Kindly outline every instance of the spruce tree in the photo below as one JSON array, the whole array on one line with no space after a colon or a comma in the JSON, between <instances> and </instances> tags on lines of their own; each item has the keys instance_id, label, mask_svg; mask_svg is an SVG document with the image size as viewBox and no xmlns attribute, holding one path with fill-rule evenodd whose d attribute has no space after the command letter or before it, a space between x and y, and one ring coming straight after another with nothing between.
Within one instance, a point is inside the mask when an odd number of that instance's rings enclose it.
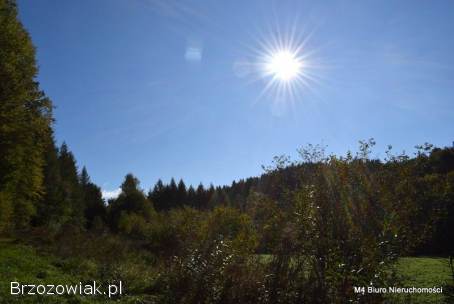
<instances>
[{"instance_id":1,"label":"spruce tree","mask_svg":"<svg viewBox=\"0 0 454 304\"><path fill-rule=\"evenodd\" d=\"M66 143L63 143L59 152L59 163L62 185L63 199L61 203L64 210L69 213L70 219L72 223L79 226L85 226L84 213L85 207L82 195L82 189L79 182L79 178L75 159L72 152L67 147Z\"/></svg>"},{"instance_id":2,"label":"spruce tree","mask_svg":"<svg viewBox=\"0 0 454 304\"><path fill-rule=\"evenodd\" d=\"M155 185L153 189L153 190L148 193L148 198L153 204L156 210L159 211L163 210L163 201L162 199L164 188L163 182L160 178Z\"/></svg>"},{"instance_id":3,"label":"spruce tree","mask_svg":"<svg viewBox=\"0 0 454 304\"><path fill-rule=\"evenodd\" d=\"M187 199L186 204L191 207L195 208L196 206L196 192L192 185L190 185L187 192Z\"/></svg>"},{"instance_id":4,"label":"spruce tree","mask_svg":"<svg viewBox=\"0 0 454 304\"><path fill-rule=\"evenodd\" d=\"M178 206L182 206L185 204L187 204L187 191L186 186L183 180L181 178L180 180L177 187L178 188L177 193L177 202Z\"/></svg>"},{"instance_id":5,"label":"spruce tree","mask_svg":"<svg viewBox=\"0 0 454 304\"><path fill-rule=\"evenodd\" d=\"M58 149L55 145L54 139L51 135L46 145L45 154L44 179L44 195L38 202L37 214L34 219L34 224L37 225L49 227L54 230L58 230L62 223L68 219L70 214L70 209L63 206L63 187L58 156Z\"/></svg>"},{"instance_id":6,"label":"spruce tree","mask_svg":"<svg viewBox=\"0 0 454 304\"><path fill-rule=\"evenodd\" d=\"M105 222L106 212L106 207L103 199L101 190L98 186L91 182L87 171L84 166L79 177L79 181L82 191L82 195L83 205L85 206L84 213L85 220L86 226L89 229L93 227L95 222L99 224Z\"/></svg>"},{"instance_id":7,"label":"spruce tree","mask_svg":"<svg viewBox=\"0 0 454 304\"><path fill-rule=\"evenodd\" d=\"M199 209L206 209L208 204L208 202L206 196L206 192L204 187L202 183L201 182L197 188L195 198L195 207Z\"/></svg>"}]
</instances>

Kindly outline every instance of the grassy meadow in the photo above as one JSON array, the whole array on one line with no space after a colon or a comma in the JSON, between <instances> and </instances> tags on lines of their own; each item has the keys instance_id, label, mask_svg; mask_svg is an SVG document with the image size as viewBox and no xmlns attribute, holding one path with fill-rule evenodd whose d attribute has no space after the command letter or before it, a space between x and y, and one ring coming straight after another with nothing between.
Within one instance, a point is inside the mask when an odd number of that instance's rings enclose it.
<instances>
[{"instance_id":1,"label":"grassy meadow","mask_svg":"<svg viewBox=\"0 0 454 304\"><path fill-rule=\"evenodd\" d=\"M87 276L93 277L93 273L89 272L98 266L87 262L74 268L75 264L84 262L80 260L76 261L69 259L65 260L48 254L38 253L36 249L30 246L17 243L10 239L0 239L0 303L104 303L105 299L101 297L61 296L56 297L42 296L17 296L9 295L10 280L15 280L23 283L32 282L36 284L74 284L86 280ZM397 274L401 283L397 286L406 287L416 287L443 286L444 294L395 295L386 297L386 301L390 303L409 303L422 304L451 303L454 285L449 264L449 259L441 257L401 257L396 264ZM128 295L116 300L122 303L154 303L153 298L148 298L148 302L143 301L143 295L136 294L135 296ZM258 257L261 263L270 263L272 255L259 255ZM138 272L135 276L141 276Z\"/></svg>"}]
</instances>

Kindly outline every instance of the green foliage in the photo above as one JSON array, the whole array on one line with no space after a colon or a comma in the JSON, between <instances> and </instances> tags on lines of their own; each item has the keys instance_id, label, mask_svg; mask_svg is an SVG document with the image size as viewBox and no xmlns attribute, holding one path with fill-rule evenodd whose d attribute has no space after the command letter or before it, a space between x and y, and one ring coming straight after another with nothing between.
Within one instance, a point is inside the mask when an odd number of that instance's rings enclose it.
<instances>
[{"instance_id":1,"label":"green foliage","mask_svg":"<svg viewBox=\"0 0 454 304\"><path fill-rule=\"evenodd\" d=\"M37 201L37 213L34 219L34 224L40 226L50 226L59 227L69 216L70 212L69 208L65 208L62 206L63 198L62 182L60 170L60 165L58 157L58 150L55 145L53 138L50 138L47 143L44 155L45 159L44 174L44 194L42 198Z\"/></svg>"},{"instance_id":2,"label":"green foliage","mask_svg":"<svg viewBox=\"0 0 454 304\"><path fill-rule=\"evenodd\" d=\"M184 207L184 206L196 208L202 210L212 209L213 208L220 205L229 205L230 201L229 197L224 188L219 187L215 188L212 184L209 188L204 188L203 184L199 184L196 190L192 187L192 185L187 188L183 180L180 180L177 185L174 179L172 178L169 184L164 184L160 179L155 185L152 190L148 192L148 199L154 203L154 206L157 211L168 211L172 209Z\"/></svg>"},{"instance_id":3,"label":"green foliage","mask_svg":"<svg viewBox=\"0 0 454 304\"><path fill-rule=\"evenodd\" d=\"M398 295L390 295L386 298L393 303L413 303L417 304L421 303L452 303L453 291L454 284L452 278L452 274L449 266L448 259L444 258L414 257L405 257L400 259L397 264L397 273L401 280L401 286L408 287L443 287L443 294L414 294L406 295L402 294Z\"/></svg>"},{"instance_id":4,"label":"green foliage","mask_svg":"<svg viewBox=\"0 0 454 304\"><path fill-rule=\"evenodd\" d=\"M90 228L102 229L103 226L106 219L106 209L102 195L101 190L98 186L91 182L87 171L84 166L79 177L79 183L81 187L83 205L85 208L84 212L84 216L86 223L87 228L92 229Z\"/></svg>"},{"instance_id":5,"label":"green foliage","mask_svg":"<svg viewBox=\"0 0 454 304\"><path fill-rule=\"evenodd\" d=\"M155 289L163 289L159 299L159 303L247 303L246 299L250 297L254 298L258 285L254 280L248 280L255 276L258 272L253 272L250 257L254 252L257 242L252 223L248 216L234 209L221 207L215 209L209 213L197 211L187 208L174 211L170 216L174 233L173 237L178 243L168 263L164 264L160 277L156 284ZM195 217L200 221L192 221L194 212L200 215ZM242 289L238 289L238 284L242 284Z\"/></svg>"},{"instance_id":6,"label":"green foliage","mask_svg":"<svg viewBox=\"0 0 454 304\"><path fill-rule=\"evenodd\" d=\"M16 6L14 1L1 0L0 5L0 143L0 209L4 209L0 215L0 228L4 230L10 228L25 228L36 211L35 202L42 196L43 188L44 149L49 136L49 132L52 119L52 108L51 103L39 89L38 84L35 80L37 69L35 58L35 50L28 34L18 20Z\"/></svg>"},{"instance_id":7,"label":"green foliage","mask_svg":"<svg viewBox=\"0 0 454 304\"><path fill-rule=\"evenodd\" d=\"M72 222L80 226L84 226L85 224L84 212L85 208L85 203L83 200L83 195L81 186L79 180L78 172L74 155L69 150L67 144L63 143L59 151L58 157L61 181L61 186L63 195L61 203L62 207L68 210L70 219Z\"/></svg>"},{"instance_id":8,"label":"green foliage","mask_svg":"<svg viewBox=\"0 0 454 304\"><path fill-rule=\"evenodd\" d=\"M259 240L259 245L258 252L263 253L275 253L274 251L278 249L278 244L280 239L283 234L288 223L286 219L284 211L278 206L276 202L260 193L252 192L249 196L247 206L248 207L247 212L251 217L255 226L255 230L261 232L258 234Z\"/></svg>"},{"instance_id":9,"label":"green foliage","mask_svg":"<svg viewBox=\"0 0 454 304\"><path fill-rule=\"evenodd\" d=\"M50 233L58 233L64 225L69 224L78 226L81 228L92 228L96 219L97 227L101 229L105 222L106 218L106 209L100 188L91 182L85 166L79 176L75 158L64 142L59 150L56 148L53 140L49 140L45 152L44 183L44 194L42 198L37 201L37 213L33 221L33 226L43 226L48 228Z\"/></svg>"},{"instance_id":10,"label":"green foliage","mask_svg":"<svg viewBox=\"0 0 454 304\"><path fill-rule=\"evenodd\" d=\"M20 245L15 244L9 240L0 240L0 303L83 303L81 300L77 301L68 297L55 297L35 296L21 297L10 295L10 281L14 280L20 282L27 282L37 284L58 284L56 283L76 284L82 279L69 274L62 269L56 266L58 260L51 257L38 255L36 250L28 246Z\"/></svg>"},{"instance_id":11,"label":"green foliage","mask_svg":"<svg viewBox=\"0 0 454 304\"><path fill-rule=\"evenodd\" d=\"M250 258L249 263L243 260L225 261L226 253L230 250L218 240L213 247L221 251L209 257L205 254L193 255L194 261L180 257L174 259L168 267L161 268L161 274L158 273L157 265L137 248L131 248L128 242L111 236L101 238L87 235L80 240L85 245L79 251L75 251L68 257L64 258L46 254L29 246L20 245L10 240L0 239L0 303L106 303L105 297L88 298L72 297L42 297L38 296L18 297L10 296L8 288L12 278L22 282L71 284L94 279L103 282L114 279L121 279L127 288L127 294L120 299L121 303L259 303L265 303L269 297L264 288L264 262L256 263L254 258ZM419 287L436 286L443 286L444 295L387 295L385 300L392 303L450 303L447 297L452 283L447 259L435 258L400 258L397 264L397 275L403 279L398 285ZM203 283L197 302L196 282ZM266 263L272 263L273 257L268 255ZM207 271L207 275L199 275L202 270ZM187 280L182 280L183 275ZM173 286L173 291L168 286Z\"/></svg>"},{"instance_id":12,"label":"green foliage","mask_svg":"<svg viewBox=\"0 0 454 304\"><path fill-rule=\"evenodd\" d=\"M139 189L139 181L131 174L127 174L121 187L122 191L118 198L110 202L109 209L109 218L110 224L113 230L131 235L139 238L144 236L147 231L147 224L152 218L155 213L151 202L147 198L141 189Z\"/></svg>"},{"instance_id":13,"label":"green foliage","mask_svg":"<svg viewBox=\"0 0 454 304\"><path fill-rule=\"evenodd\" d=\"M125 177L119 198L111 200L105 217L99 188L92 184L85 169L78 175L72 154L65 147L66 162L61 162L61 151L54 155L58 169L55 181L61 180L72 186L62 190L61 194L71 193L72 189L79 191L89 232L78 221L70 220L76 214L70 211L67 218L55 233L47 233L52 227L44 228L36 244L49 246L56 255L65 259L66 272L80 273L105 279L126 280L136 298L124 298L161 303L333 303L356 302L381 303L389 299L381 294L355 294L352 286L386 286L401 285L405 277L396 276L396 270L403 273L401 264L395 264L399 256L411 252L437 248L442 251L449 248L454 182L452 171L443 171L438 162L450 162L450 157L432 157L432 153L441 153L434 149L430 152L420 153L414 158L388 155L390 159L386 163L368 158L374 141L361 142L360 152L354 156L351 152L345 157L325 156L323 148L315 146L300 150L303 162L291 162L290 167L280 166L274 171L270 169L265 178L280 183L275 194L262 193L254 180L237 182L230 188L198 187L198 191L186 187L182 181L165 185L159 182L148 196L178 200L185 196L188 202L192 201L198 208L182 206L155 213L152 203L141 190L137 178L130 174ZM246 193L248 197L232 207L220 206L212 208L205 207L220 201L220 196L228 197L234 190L237 197ZM62 163L67 163L67 177L62 178ZM103 225L105 219L112 229L110 234Z\"/></svg>"},{"instance_id":14,"label":"green foliage","mask_svg":"<svg viewBox=\"0 0 454 304\"><path fill-rule=\"evenodd\" d=\"M0 232L6 231L12 224L10 223L13 210L11 195L11 194L5 191L0 191Z\"/></svg>"}]
</instances>

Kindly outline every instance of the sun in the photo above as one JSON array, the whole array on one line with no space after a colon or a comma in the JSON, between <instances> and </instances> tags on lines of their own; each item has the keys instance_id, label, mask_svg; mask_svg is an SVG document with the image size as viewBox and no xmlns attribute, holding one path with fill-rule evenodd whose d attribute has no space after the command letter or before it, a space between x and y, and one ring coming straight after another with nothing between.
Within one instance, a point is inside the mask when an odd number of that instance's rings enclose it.
<instances>
[{"instance_id":1,"label":"sun","mask_svg":"<svg viewBox=\"0 0 454 304\"><path fill-rule=\"evenodd\" d=\"M320 72L326 67L318 54L319 49L310 41L314 31L310 31L296 19L291 23L282 25L277 20L275 25L268 26L268 30L255 33L246 45L247 52L240 61L235 62L234 69L236 75L241 78L248 76L249 83L258 82L262 87L254 101L264 100L272 102L273 113L285 113L287 109L291 110L296 103L308 100L315 93L322 78Z\"/></svg>"},{"instance_id":2,"label":"sun","mask_svg":"<svg viewBox=\"0 0 454 304\"><path fill-rule=\"evenodd\" d=\"M251 61L253 65L255 73L255 80L262 80L264 85L256 101L265 97L273 102L273 106L278 105L276 106L284 108L288 105L292 106L297 102L301 101L315 91L315 87L320 81L319 71L323 66L317 56L317 52L309 42L312 32L303 31L296 23L286 30L282 30L280 25L266 33L257 36L255 43L250 48L254 57Z\"/></svg>"},{"instance_id":3,"label":"sun","mask_svg":"<svg viewBox=\"0 0 454 304\"><path fill-rule=\"evenodd\" d=\"M302 73L302 61L298 58L296 54L288 50L282 50L277 52L270 55L265 64L265 69L267 73L273 76L276 80L285 81L289 81L293 79Z\"/></svg>"}]
</instances>

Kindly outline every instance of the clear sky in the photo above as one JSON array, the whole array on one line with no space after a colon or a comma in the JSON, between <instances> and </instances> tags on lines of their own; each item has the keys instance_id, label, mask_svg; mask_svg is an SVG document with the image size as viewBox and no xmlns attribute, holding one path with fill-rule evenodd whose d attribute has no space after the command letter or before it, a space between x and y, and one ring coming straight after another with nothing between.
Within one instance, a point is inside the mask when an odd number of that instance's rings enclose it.
<instances>
[{"instance_id":1,"label":"clear sky","mask_svg":"<svg viewBox=\"0 0 454 304\"><path fill-rule=\"evenodd\" d=\"M161 177L166 183L171 177L182 178L189 184L229 184L232 180L262 174L261 164L269 165L273 156L283 154L295 155L295 150L305 143L328 144L328 151L340 154L357 147L358 140L373 137L377 140L376 156L383 156L385 145L392 144L399 153L404 149L412 154L414 145L429 142L441 147L451 145L454 137L454 1L221 1L127 0L67 1L23 0L19 3L20 17L37 47L41 86L56 105L56 137L59 144L65 140L77 158L79 167L86 166L93 180L105 190L116 190L127 172L133 172L140 180L143 188L148 189ZM285 45L279 49L304 44L298 51L301 77L285 83L293 89L293 96L285 89L278 95L279 80L269 90L265 89L274 76L265 75L262 65L264 54L270 55L278 47L276 40Z\"/></svg>"}]
</instances>

